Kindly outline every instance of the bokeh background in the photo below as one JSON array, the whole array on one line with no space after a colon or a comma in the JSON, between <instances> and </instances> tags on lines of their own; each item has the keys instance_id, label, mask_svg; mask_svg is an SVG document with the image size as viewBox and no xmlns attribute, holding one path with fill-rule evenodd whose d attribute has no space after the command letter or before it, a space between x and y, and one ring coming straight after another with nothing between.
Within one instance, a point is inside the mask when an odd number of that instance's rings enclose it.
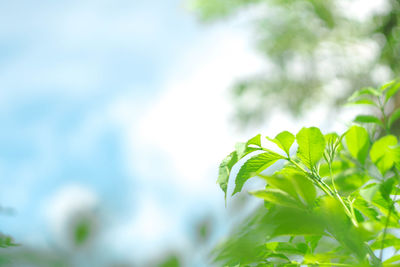
<instances>
[{"instance_id":1,"label":"bokeh background","mask_svg":"<svg viewBox=\"0 0 400 267\"><path fill-rule=\"evenodd\" d=\"M0 249L0 265L9 266L211 266L209 251L226 234L241 212L236 207L253 205L244 198L236 197L225 206L222 192L215 183L219 161L232 150L234 143L261 132L273 136L281 130L295 131L304 124L319 126L326 131L343 129L353 111L335 109L351 92L365 85L374 86L398 75L400 54L399 1L390 0L370 1L292 1L154 0L150 1L134 0L37 1L18 0L0 2L0 232L11 236L19 246Z\"/></svg>"}]
</instances>

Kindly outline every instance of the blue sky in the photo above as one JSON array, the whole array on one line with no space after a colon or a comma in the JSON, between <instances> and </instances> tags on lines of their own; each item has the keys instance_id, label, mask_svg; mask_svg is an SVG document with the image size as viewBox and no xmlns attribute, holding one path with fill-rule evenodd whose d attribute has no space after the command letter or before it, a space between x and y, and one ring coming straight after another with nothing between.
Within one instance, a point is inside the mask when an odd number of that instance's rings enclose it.
<instances>
[{"instance_id":1,"label":"blue sky","mask_svg":"<svg viewBox=\"0 0 400 267\"><path fill-rule=\"evenodd\" d=\"M108 230L110 238L126 237L113 248L119 253L130 255L129 251L135 248L145 258L171 243L182 246L187 243L187 231L195 217L224 209L222 195L215 183L218 162L231 147L235 133L227 139L229 106L226 100L226 89L237 75L259 68L261 64L252 53L241 28L228 24L205 27L197 23L193 15L184 9L183 3L174 0L168 1L45 1L35 2L22 0L0 3L0 179L0 204L15 209L15 216L1 216L0 230L11 235L20 243L46 245L49 239L57 239L57 230L70 206L84 206L88 199L108 212L111 222Z\"/></svg>"}]
</instances>

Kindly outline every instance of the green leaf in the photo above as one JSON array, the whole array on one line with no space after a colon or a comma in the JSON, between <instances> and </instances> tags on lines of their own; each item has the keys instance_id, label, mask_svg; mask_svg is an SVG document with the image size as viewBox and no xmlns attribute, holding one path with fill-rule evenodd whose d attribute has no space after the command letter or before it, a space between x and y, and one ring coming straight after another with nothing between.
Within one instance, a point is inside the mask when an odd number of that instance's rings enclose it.
<instances>
[{"instance_id":1,"label":"green leaf","mask_svg":"<svg viewBox=\"0 0 400 267\"><path fill-rule=\"evenodd\" d=\"M278 154L271 151L268 151L257 155L251 158L244 163L240 169L237 175L235 182L236 186L232 195L237 194L235 193L240 192L245 182L250 178L255 176L260 173L267 168L280 159L284 159L284 157Z\"/></svg>"},{"instance_id":2,"label":"green leaf","mask_svg":"<svg viewBox=\"0 0 400 267\"><path fill-rule=\"evenodd\" d=\"M252 145L261 146L261 135L259 134L255 136L247 141L247 145Z\"/></svg>"},{"instance_id":3,"label":"green leaf","mask_svg":"<svg viewBox=\"0 0 400 267\"><path fill-rule=\"evenodd\" d=\"M389 101L388 100L396 94L400 88L400 82L396 82L398 83L393 83L389 89L387 90L385 99L385 103Z\"/></svg>"},{"instance_id":4,"label":"green leaf","mask_svg":"<svg viewBox=\"0 0 400 267\"><path fill-rule=\"evenodd\" d=\"M348 101L352 102L353 101L359 97L363 95L377 96L381 96L382 94L383 93L379 91L374 88L370 87L366 88L364 88L353 93L348 100Z\"/></svg>"},{"instance_id":5,"label":"green leaf","mask_svg":"<svg viewBox=\"0 0 400 267\"><path fill-rule=\"evenodd\" d=\"M307 178L303 174L296 171L291 171L286 168L271 176L260 175L260 177L264 179L271 188L278 189L288 194L299 202L301 203L303 198L304 204L308 204L311 206L313 205L316 197L316 190L312 182Z\"/></svg>"},{"instance_id":6,"label":"green leaf","mask_svg":"<svg viewBox=\"0 0 400 267\"><path fill-rule=\"evenodd\" d=\"M264 189L266 190L261 190L255 191L250 193L256 197L263 199L265 201L272 203L276 205L283 206L291 208L295 208L300 209L304 208L299 201L298 201L292 197L287 193L281 190L277 189Z\"/></svg>"},{"instance_id":7,"label":"green leaf","mask_svg":"<svg viewBox=\"0 0 400 267\"><path fill-rule=\"evenodd\" d=\"M235 148L237 152L238 159L240 159L250 153L261 149L261 135L259 134L250 139L246 142L245 143L243 142L236 143ZM258 147L250 147L250 145L253 145Z\"/></svg>"},{"instance_id":8,"label":"green leaf","mask_svg":"<svg viewBox=\"0 0 400 267\"><path fill-rule=\"evenodd\" d=\"M388 127L391 128L391 127L395 121L397 121L400 117L400 108L397 109L391 113L391 114L388 121Z\"/></svg>"},{"instance_id":9,"label":"green leaf","mask_svg":"<svg viewBox=\"0 0 400 267\"><path fill-rule=\"evenodd\" d=\"M318 162L322 157L324 152L325 146L325 141L324 137L319 129L315 127L311 127L309 128L302 128L296 136L297 142L299 146L297 154L299 158L309 169L313 169Z\"/></svg>"},{"instance_id":10,"label":"green leaf","mask_svg":"<svg viewBox=\"0 0 400 267\"><path fill-rule=\"evenodd\" d=\"M371 203L375 195L379 190L379 185L375 183L371 183L373 184L369 184L360 190L360 195L367 201Z\"/></svg>"},{"instance_id":11,"label":"green leaf","mask_svg":"<svg viewBox=\"0 0 400 267\"><path fill-rule=\"evenodd\" d=\"M390 195L393 189L393 188L395 181L394 177L393 177L386 180L380 185L379 189L383 198L388 201L390 202L391 200Z\"/></svg>"},{"instance_id":12,"label":"green leaf","mask_svg":"<svg viewBox=\"0 0 400 267\"><path fill-rule=\"evenodd\" d=\"M367 99L360 99L358 100L352 101L347 104L350 105L369 105L377 107L377 105L373 100Z\"/></svg>"},{"instance_id":13,"label":"green leaf","mask_svg":"<svg viewBox=\"0 0 400 267\"><path fill-rule=\"evenodd\" d=\"M370 151L370 156L372 161L377 167L383 176L389 169L391 169L397 158L397 154L393 147L397 144L397 138L392 135L388 135L381 138L374 143Z\"/></svg>"},{"instance_id":14,"label":"green leaf","mask_svg":"<svg viewBox=\"0 0 400 267\"><path fill-rule=\"evenodd\" d=\"M388 264L394 263L400 261L400 255L398 254L396 255L395 255L388 259L383 262L384 264L384 266L389 266ZM392 266L398 266L396 265L389 265Z\"/></svg>"},{"instance_id":15,"label":"green leaf","mask_svg":"<svg viewBox=\"0 0 400 267\"><path fill-rule=\"evenodd\" d=\"M385 91L386 89L391 87L396 81L397 80L394 80L390 81L381 86L380 89L381 91Z\"/></svg>"},{"instance_id":16,"label":"green leaf","mask_svg":"<svg viewBox=\"0 0 400 267\"><path fill-rule=\"evenodd\" d=\"M287 131L284 131L276 135L274 139L272 139L268 137L265 137L269 140L275 143L280 148L284 151L285 151L288 156L289 156L290 149L295 139L295 136L291 133Z\"/></svg>"},{"instance_id":17,"label":"green leaf","mask_svg":"<svg viewBox=\"0 0 400 267\"><path fill-rule=\"evenodd\" d=\"M310 206L312 206L316 198L316 191L315 187L311 181L303 175L298 173L291 176L292 181L297 191L298 195L304 199Z\"/></svg>"},{"instance_id":18,"label":"green leaf","mask_svg":"<svg viewBox=\"0 0 400 267\"><path fill-rule=\"evenodd\" d=\"M379 213L375 207L361 197L359 197L354 201L353 206L353 207L357 209L366 216L371 219L376 220L380 220L378 219ZM371 199L372 201L372 198Z\"/></svg>"},{"instance_id":19,"label":"green leaf","mask_svg":"<svg viewBox=\"0 0 400 267\"><path fill-rule=\"evenodd\" d=\"M227 189L230 173L233 166L237 163L238 159L237 153L238 152L234 151L225 158L221 163L219 167L219 175L217 181L220 187L223 191L225 195L225 199L226 199Z\"/></svg>"},{"instance_id":20,"label":"green leaf","mask_svg":"<svg viewBox=\"0 0 400 267\"><path fill-rule=\"evenodd\" d=\"M384 126L381 120L375 116L371 115L358 115L354 120L354 122L363 123L374 123L381 126Z\"/></svg>"},{"instance_id":21,"label":"green leaf","mask_svg":"<svg viewBox=\"0 0 400 267\"><path fill-rule=\"evenodd\" d=\"M370 142L367 130L365 128L358 126L355 125L350 128L346 134L345 138L348 149L351 155L363 164L365 163L365 160L368 154L368 150L369 148Z\"/></svg>"},{"instance_id":22,"label":"green leaf","mask_svg":"<svg viewBox=\"0 0 400 267\"><path fill-rule=\"evenodd\" d=\"M270 242L265 244L266 248L270 251L277 252L285 253L294 254L304 255L305 254L304 250L299 249L295 244L284 242Z\"/></svg>"}]
</instances>

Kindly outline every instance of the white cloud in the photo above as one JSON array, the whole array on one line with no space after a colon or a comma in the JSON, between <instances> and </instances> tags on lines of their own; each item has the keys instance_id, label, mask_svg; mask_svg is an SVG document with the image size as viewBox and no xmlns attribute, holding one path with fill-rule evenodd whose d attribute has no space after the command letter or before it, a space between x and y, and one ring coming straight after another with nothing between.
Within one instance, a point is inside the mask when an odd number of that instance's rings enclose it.
<instances>
[{"instance_id":1,"label":"white cloud","mask_svg":"<svg viewBox=\"0 0 400 267\"><path fill-rule=\"evenodd\" d=\"M237 78L253 73L263 68L262 60L258 58L245 40L243 33L233 28L225 27L210 30L193 42L171 66L165 85L155 99L144 103L128 95L123 96L110 107L116 121L121 124L127 144L126 158L130 160L127 164L131 170L132 176L140 180L139 184L144 187L139 193L138 210L130 221L126 222L120 229L135 229L129 233L137 238L122 239L137 245L140 239L140 249L149 244L162 246L161 242L166 236L171 238L171 233L175 233L175 245L178 233L183 231L179 227L189 213L219 201L220 205L215 205L215 209L224 205L222 194L215 183L219 161L231 150L239 135L232 130L228 118L231 112L229 97L227 90ZM159 182L175 189L174 202L170 204L162 203L162 199L153 190ZM159 226L159 222L168 222L172 216L176 222L167 228ZM173 214L163 214L162 210L170 210Z\"/></svg>"},{"instance_id":2,"label":"white cloud","mask_svg":"<svg viewBox=\"0 0 400 267\"><path fill-rule=\"evenodd\" d=\"M93 212L99 203L97 195L89 189L79 184L70 184L64 186L50 196L45 200L43 209L45 218L47 218L48 224L55 237L55 240L60 241L60 245L66 240L68 232L67 231L69 220L75 215L81 212Z\"/></svg>"}]
</instances>

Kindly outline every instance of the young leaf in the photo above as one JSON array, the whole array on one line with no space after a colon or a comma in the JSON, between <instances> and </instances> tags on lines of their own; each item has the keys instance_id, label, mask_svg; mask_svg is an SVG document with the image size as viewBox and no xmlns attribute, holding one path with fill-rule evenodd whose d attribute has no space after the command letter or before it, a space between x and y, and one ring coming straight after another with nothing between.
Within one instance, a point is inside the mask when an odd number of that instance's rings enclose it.
<instances>
[{"instance_id":1,"label":"young leaf","mask_svg":"<svg viewBox=\"0 0 400 267\"><path fill-rule=\"evenodd\" d=\"M352 101L347 104L350 105L369 105L377 107L377 104L373 101L369 99L360 99L358 100Z\"/></svg>"},{"instance_id":2,"label":"young leaf","mask_svg":"<svg viewBox=\"0 0 400 267\"><path fill-rule=\"evenodd\" d=\"M348 101L352 102L353 101L359 97L363 95L377 96L381 96L382 94L383 93L379 91L374 88L370 87L366 88L364 88L353 93L348 100Z\"/></svg>"},{"instance_id":3,"label":"young leaf","mask_svg":"<svg viewBox=\"0 0 400 267\"><path fill-rule=\"evenodd\" d=\"M235 148L237 152L238 159L240 159L247 155L248 154L257 150L261 149L261 135L259 134L254 137L250 139L246 142L240 142L235 145ZM258 147L251 147L248 145L253 145Z\"/></svg>"},{"instance_id":4,"label":"young leaf","mask_svg":"<svg viewBox=\"0 0 400 267\"><path fill-rule=\"evenodd\" d=\"M354 120L354 122L363 123L374 123L378 125L383 126L383 125L382 121L378 118L372 115L358 115Z\"/></svg>"},{"instance_id":5,"label":"young leaf","mask_svg":"<svg viewBox=\"0 0 400 267\"><path fill-rule=\"evenodd\" d=\"M280 148L284 151L285 151L288 156L289 156L289 152L292 145L295 139L295 136L291 133L287 131L284 131L276 135L274 139L268 138L270 137L265 137L269 140L275 143Z\"/></svg>"},{"instance_id":6,"label":"young leaf","mask_svg":"<svg viewBox=\"0 0 400 267\"><path fill-rule=\"evenodd\" d=\"M381 138L374 143L370 151L370 156L372 161L377 167L383 176L389 169L391 169L395 162L397 158L397 154L393 147L397 144L397 138L392 135L388 135Z\"/></svg>"},{"instance_id":7,"label":"young leaf","mask_svg":"<svg viewBox=\"0 0 400 267\"><path fill-rule=\"evenodd\" d=\"M400 82L396 82L398 83L393 83L389 89L387 90L385 99L385 103L389 101L388 100L396 94L400 88Z\"/></svg>"},{"instance_id":8,"label":"young leaf","mask_svg":"<svg viewBox=\"0 0 400 267\"><path fill-rule=\"evenodd\" d=\"M370 142L367 130L365 128L358 126L355 125L350 128L346 134L345 138L348 149L351 155L363 164L364 164L366 158L368 154L368 150L369 148Z\"/></svg>"},{"instance_id":9,"label":"young leaf","mask_svg":"<svg viewBox=\"0 0 400 267\"><path fill-rule=\"evenodd\" d=\"M240 192L245 182L250 178L255 176L267 168L280 159L284 159L284 157L278 154L271 151L268 151L257 155L251 158L243 164L238 173L235 182L235 187L234 191L232 195L237 194L235 193Z\"/></svg>"},{"instance_id":10,"label":"young leaf","mask_svg":"<svg viewBox=\"0 0 400 267\"><path fill-rule=\"evenodd\" d=\"M397 80L394 80L390 81L381 86L380 89L381 91L385 91L386 89L391 87L396 81Z\"/></svg>"},{"instance_id":11,"label":"young leaf","mask_svg":"<svg viewBox=\"0 0 400 267\"><path fill-rule=\"evenodd\" d=\"M394 111L392 113L389 118L388 123L388 127L391 128L391 127L395 121L399 119L400 117L400 108L399 108Z\"/></svg>"},{"instance_id":12,"label":"young leaf","mask_svg":"<svg viewBox=\"0 0 400 267\"><path fill-rule=\"evenodd\" d=\"M234 151L225 158L221 163L219 167L219 175L217 181L220 187L223 191L225 195L225 199L226 199L227 189L230 173L233 166L237 163L238 159L237 153L238 152Z\"/></svg>"},{"instance_id":13,"label":"young leaf","mask_svg":"<svg viewBox=\"0 0 400 267\"><path fill-rule=\"evenodd\" d=\"M302 203L298 201L292 197L287 193L281 190L277 189L264 189L266 190L261 190L255 191L250 193L256 197L260 198L268 202L272 203L276 205L283 206L291 208L294 208L301 209L305 207L300 204Z\"/></svg>"},{"instance_id":14,"label":"young leaf","mask_svg":"<svg viewBox=\"0 0 400 267\"><path fill-rule=\"evenodd\" d=\"M316 164L322 157L324 152L325 146L325 141L324 137L319 129L315 127L311 127L309 128L302 128L296 136L297 142L299 146L297 154L300 159L309 169L313 169Z\"/></svg>"}]
</instances>

